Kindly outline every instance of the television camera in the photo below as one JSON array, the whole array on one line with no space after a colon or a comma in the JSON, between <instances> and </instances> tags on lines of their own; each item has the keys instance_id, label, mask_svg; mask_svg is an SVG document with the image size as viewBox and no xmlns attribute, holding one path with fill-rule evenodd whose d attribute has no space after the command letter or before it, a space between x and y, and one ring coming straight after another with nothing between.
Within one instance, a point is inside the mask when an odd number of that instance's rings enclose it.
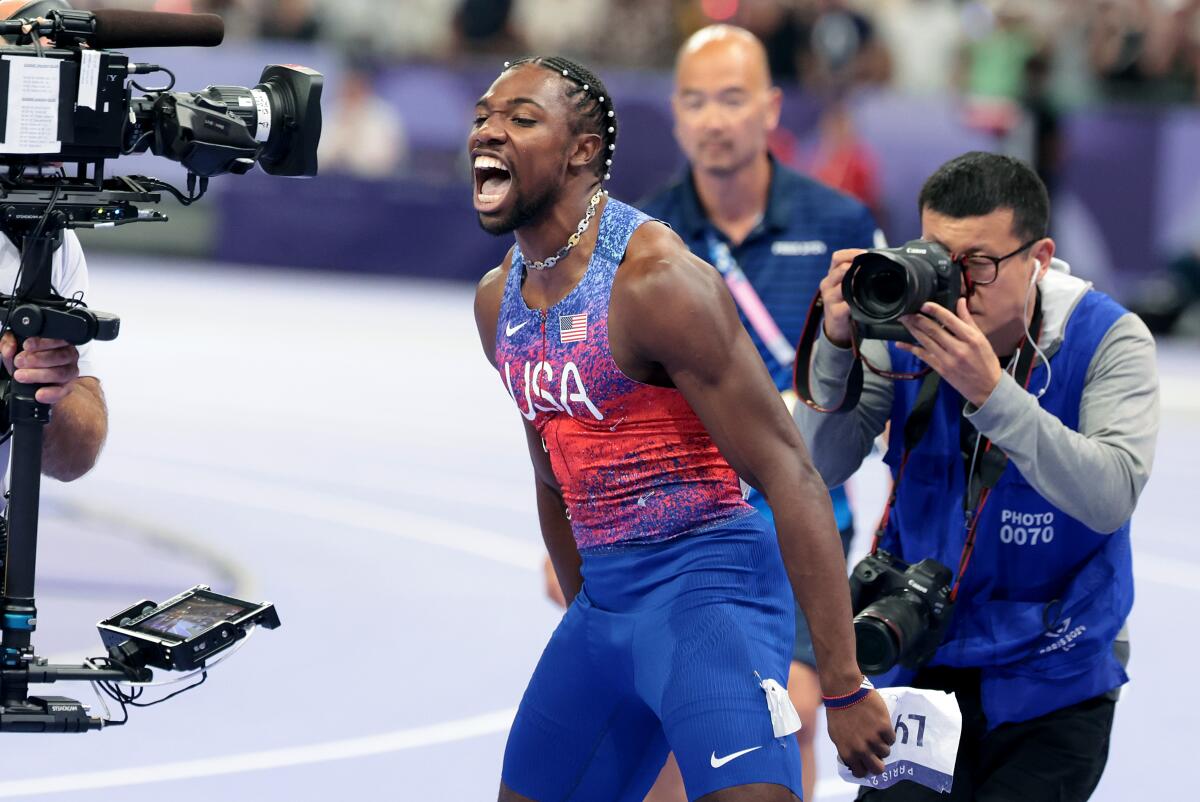
<instances>
[{"instance_id":1,"label":"television camera","mask_svg":"<svg viewBox=\"0 0 1200 802\"><path fill-rule=\"evenodd\" d=\"M81 298L61 298L52 285L52 256L67 229L112 227L135 222L163 222L166 216L148 206L160 202L165 191L186 205L202 197L212 175L246 173L255 163L274 176L315 176L321 124L322 74L298 65L268 65L255 87L211 86L196 92L174 91L175 76L166 66L138 62L117 49L147 46L216 46L223 39L223 22L215 15L72 9L62 0L4 1L0 10L0 124L0 228L22 254L16 280L9 294L0 286L0 334L11 330L19 343L33 336L60 339L75 345L117 337L119 318L87 307ZM34 587L43 432L52 410L35 399L37 386L16 382L0 367L0 399L7 411L12 453L10 494L0 530L3 582L0 621L0 731L80 732L126 722L128 705L139 706L140 689L124 690L120 684L149 682L151 668L196 671L203 683L209 659L243 640L252 627L275 628L280 622L272 604L243 601L199 585L159 605L147 599L98 623L108 655L79 665L51 665L36 655L31 640L37 621ZM127 713L124 721L91 716L83 704L64 697L29 697L29 683L89 680L105 690ZM105 160L146 151L178 162L187 170L186 191L146 175L105 176ZM166 86L147 89L135 77L165 74Z\"/></svg>"}]
</instances>

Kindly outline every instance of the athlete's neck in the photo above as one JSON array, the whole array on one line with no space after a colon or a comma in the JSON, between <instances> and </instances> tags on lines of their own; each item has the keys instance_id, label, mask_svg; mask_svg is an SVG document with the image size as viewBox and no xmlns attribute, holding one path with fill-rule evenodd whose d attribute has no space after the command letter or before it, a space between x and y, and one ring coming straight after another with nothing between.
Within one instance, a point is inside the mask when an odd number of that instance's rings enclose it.
<instances>
[{"instance_id":1,"label":"athlete's neck","mask_svg":"<svg viewBox=\"0 0 1200 802\"><path fill-rule=\"evenodd\" d=\"M559 252L568 242L587 212L590 200L600 188L598 181L567 188L559 200L538 219L516 230L514 234L526 263L543 261ZM585 271L599 225L599 219L607 199L602 197L597 205L595 215L574 248L556 264L546 270L526 270L525 285L531 292L527 293L527 299L532 305L548 307L556 302L563 287L573 287Z\"/></svg>"},{"instance_id":2,"label":"athlete's neck","mask_svg":"<svg viewBox=\"0 0 1200 802\"><path fill-rule=\"evenodd\" d=\"M692 175L698 198L708 220L734 244L740 244L751 232L764 215L769 198L771 175L771 163L765 151L758 157L742 168L730 173L714 173L693 169Z\"/></svg>"},{"instance_id":3,"label":"athlete's neck","mask_svg":"<svg viewBox=\"0 0 1200 802\"><path fill-rule=\"evenodd\" d=\"M564 189L558 201L550 207L537 219L519 228L514 232L516 240L526 261L542 261L552 256L565 246L586 213L589 202L599 188L598 181L585 184L581 183Z\"/></svg>"}]
</instances>

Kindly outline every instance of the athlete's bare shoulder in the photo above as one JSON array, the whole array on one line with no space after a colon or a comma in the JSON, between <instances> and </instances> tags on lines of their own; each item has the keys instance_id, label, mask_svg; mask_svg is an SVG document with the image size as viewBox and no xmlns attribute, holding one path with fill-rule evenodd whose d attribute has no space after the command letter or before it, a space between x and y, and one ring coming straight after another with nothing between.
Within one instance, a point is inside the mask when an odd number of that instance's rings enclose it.
<instances>
[{"instance_id":1,"label":"athlete's bare shoulder","mask_svg":"<svg viewBox=\"0 0 1200 802\"><path fill-rule=\"evenodd\" d=\"M507 252L501 263L487 272L478 283L476 293L477 300L481 297L486 298L494 296L498 302L510 269L515 248L515 244Z\"/></svg>"},{"instance_id":2,"label":"athlete's bare shoulder","mask_svg":"<svg viewBox=\"0 0 1200 802\"><path fill-rule=\"evenodd\" d=\"M688 300L698 295L706 298L726 291L720 276L714 268L692 253L678 235L667 226L657 222L648 222L639 226L630 239L614 284L614 301L620 304L629 303L640 310L653 309L669 313L671 309L689 305Z\"/></svg>"},{"instance_id":3,"label":"athlete's bare shoulder","mask_svg":"<svg viewBox=\"0 0 1200 802\"><path fill-rule=\"evenodd\" d=\"M474 313L482 347L489 361L494 365L495 338L500 306L508 275L511 268L514 248L510 248L500 265L487 272L477 285L474 306Z\"/></svg>"},{"instance_id":4,"label":"athlete's bare shoulder","mask_svg":"<svg viewBox=\"0 0 1200 802\"><path fill-rule=\"evenodd\" d=\"M665 224L658 221L648 221L637 227L631 236L627 246L623 264L650 266L655 262L672 261L691 256L691 252L675 231Z\"/></svg>"},{"instance_id":5,"label":"athlete's bare shoulder","mask_svg":"<svg viewBox=\"0 0 1200 802\"><path fill-rule=\"evenodd\" d=\"M735 324L738 317L729 300L728 292L717 270L693 254L670 228L656 221L640 225L628 243L625 257L615 277L609 319L610 342L631 371L649 363L666 364L678 355L675 350L694 350L696 326L724 329L731 318Z\"/></svg>"}]
</instances>

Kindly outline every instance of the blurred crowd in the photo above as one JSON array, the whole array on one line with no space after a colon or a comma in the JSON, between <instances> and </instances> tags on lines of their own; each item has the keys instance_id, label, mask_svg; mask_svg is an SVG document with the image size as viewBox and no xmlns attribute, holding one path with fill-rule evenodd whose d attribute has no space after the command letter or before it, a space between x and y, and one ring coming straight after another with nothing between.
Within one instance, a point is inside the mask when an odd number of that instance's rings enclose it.
<instances>
[{"instance_id":1,"label":"blurred crowd","mask_svg":"<svg viewBox=\"0 0 1200 802\"><path fill-rule=\"evenodd\" d=\"M809 171L872 204L869 155L861 153L836 105L850 92L882 86L903 94L963 97L971 125L1003 136L1023 125L1030 145L1022 148L1053 191L1058 144L1057 122L1062 112L1097 103L1194 103L1200 100L1200 0L726 0L335 0L74 0L78 8L110 6L172 12L215 12L225 20L227 39L267 39L325 43L346 53L350 67L344 87L334 88L333 133L340 119L360 132L365 121L378 133L374 148L346 147L327 136L323 163L362 175L393 175L409 161L400 113L374 95L373 71L394 62L457 63L535 53L563 55L600 68L668 70L678 45L695 30L714 21L730 22L753 31L766 44L773 76L782 85L797 85L823 99L831 110L821 122L821 152L811 155Z\"/></svg>"},{"instance_id":2,"label":"blurred crowd","mask_svg":"<svg viewBox=\"0 0 1200 802\"><path fill-rule=\"evenodd\" d=\"M886 227L887 213L880 200L881 164L854 128L848 97L882 88L901 97L954 98L963 124L993 136L996 148L1028 159L1054 194L1064 158L1060 120L1076 110L1109 105L1196 105L1200 100L1200 0L333 0L70 0L76 8L118 7L171 12L215 12L225 20L226 40L276 40L313 43L345 53L344 68L326 93L321 171L370 178L446 172L446 165L414 145L406 130L433 124L403 116L395 95L382 96L380 78L395 64L424 66L490 64L522 54L560 54L602 70L670 70L678 45L697 29L718 20L749 29L764 42L776 83L801 87L821 110L802 144L786 126L778 129L770 146L778 159L864 201ZM1178 320L1182 299L1199 299L1198 243L1184 255L1170 254L1171 275L1143 311L1161 307L1165 327ZM449 114L458 126L458 115L437 104L425 117ZM433 86L421 94L423 104L442 90Z\"/></svg>"},{"instance_id":3,"label":"blurred crowd","mask_svg":"<svg viewBox=\"0 0 1200 802\"><path fill-rule=\"evenodd\" d=\"M320 4L314 0L77 0L76 7L114 6L172 11L213 11L224 17L229 36L329 42L389 60L451 61L498 54L555 52L593 64L666 69L680 42L698 28L717 19L749 28L767 43L776 79L797 82L819 91L843 89L849 85L879 84L914 93L943 93L956 90L974 96L1017 101L1036 94L1059 106L1102 101L1195 102L1200 96L1200 0L722 0L340 0Z\"/></svg>"},{"instance_id":4,"label":"blurred crowd","mask_svg":"<svg viewBox=\"0 0 1200 802\"><path fill-rule=\"evenodd\" d=\"M871 158L854 138L838 102L852 92L884 87L901 94L962 97L970 126L1004 137L1016 130L1028 143L1020 148L1053 191L1059 146L1058 121L1063 112L1098 103L1196 103L1200 98L1200 0L726 0L335 0L74 0L77 8L112 6L174 12L216 12L225 20L227 39L267 39L325 43L347 54L349 70L343 86L335 87L322 157L323 165L359 175L393 176L411 161L400 112L373 94L373 73L393 62L458 63L535 53L563 55L600 68L668 70L678 45L695 30L714 21L730 22L755 32L766 45L774 78L782 85L798 85L822 100L827 109L820 123L819 147L799 167L875 206ZM374 131L372 143L338 141L337 130ZM775 143L777 154L786 161L786 143Z\"/></svg>"}]
</instances>

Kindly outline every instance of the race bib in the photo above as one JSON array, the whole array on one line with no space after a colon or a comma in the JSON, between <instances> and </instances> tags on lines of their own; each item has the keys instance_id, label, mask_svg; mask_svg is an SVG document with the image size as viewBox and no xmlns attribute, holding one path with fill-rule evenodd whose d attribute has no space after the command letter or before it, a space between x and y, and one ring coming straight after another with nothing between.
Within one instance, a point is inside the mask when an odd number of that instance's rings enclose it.
<instances>
[{"instance_id":1,"label":"race bib","mask_svg":"<svg viewBox=\"0 0 1200 802\"><path fill-rule=\"evenodd\" d=\"M839 759L839 775L848 782L873 788L887 788L905 779L947 794L952 790L954 769L962 728L961 714L955 695L934 690L897 687L877 689L888 708L896 735L896 740L885 763L885 772L857 779Z\"/></svg>"}]
</instances>

